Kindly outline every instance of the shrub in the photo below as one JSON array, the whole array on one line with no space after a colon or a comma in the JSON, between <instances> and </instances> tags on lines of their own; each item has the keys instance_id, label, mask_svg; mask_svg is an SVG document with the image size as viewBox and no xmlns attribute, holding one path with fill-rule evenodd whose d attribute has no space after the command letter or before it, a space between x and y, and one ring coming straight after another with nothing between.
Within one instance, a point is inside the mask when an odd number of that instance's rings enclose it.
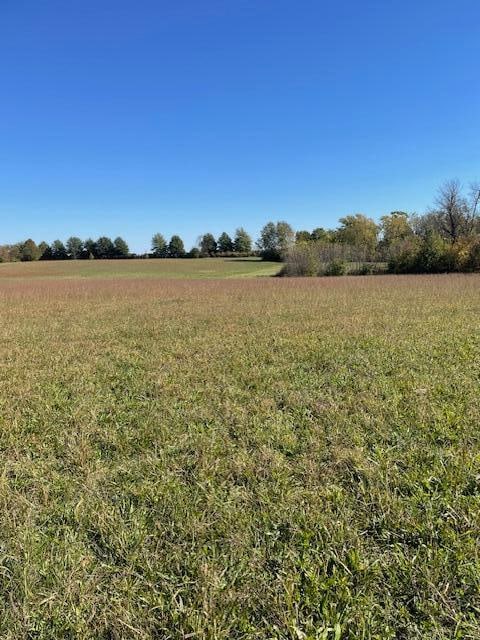
<instances>
[{"instance_id":1,"label":"shrub","mask_svg":"<svg viewBox=\"0 0 480 640\"><path fill-rule=\"evenodd\" d=\"M356 275L369 275L373 274L376 270L374 265L371 263L365 263L361 265L356 269L350 272L351 274Z\"/></svg>"},{"instance_id":2,"label":"shrub","mask_svg":"<svg viewBox=\"0 0 480 640\"><path fill-rule=\"evenodd\" d=\"M330 276L340 276L346 274L346 265L344 261L338 260L333 260L328 264L326 269L323 275Z\"/></svg>"},{"instance_id":3,"label":"shrub","mask_svg":"<svg viewBox=\"0 0 480 640\"><path fill-rule=\"evenodd\" d=\"M311 246L304 244L300 245L297 245L291 249L288 255L288 258L282 271L282 275L291 276L313 276L318 275L320 267L318 256L315 251Z\"/></svg>"},{"instance_id":4,"label":"shrub","mask_svg":"<svg viewBox=\"0 0 480 640\"><path fill-rule=\"evenodd\" d=\"M480 238L476 238L470 246L469 249L468 256L466 260L465 265L466 270L471 271L480 271Z\"/></svg>"}]
</instances>

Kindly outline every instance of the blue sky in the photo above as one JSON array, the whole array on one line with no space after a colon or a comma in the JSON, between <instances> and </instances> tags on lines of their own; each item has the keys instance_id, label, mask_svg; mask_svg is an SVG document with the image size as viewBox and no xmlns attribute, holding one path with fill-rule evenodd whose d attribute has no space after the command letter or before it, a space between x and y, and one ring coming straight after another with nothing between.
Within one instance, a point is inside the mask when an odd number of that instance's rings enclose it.
<instances>
[{"instance_id":1,"label":"blue sky","mask_svg":"<svg viewBox=\"0 0 480 640\"><path fill-rule=\"evenodd\" d=\"M339 216L360 211L375 218L391 210L423 211L429 204L439 183L458 176L465 184L480 177L480 2L476 0L384 0L380 1L226 0L0 0L0 243L32 237L38 241L103 235L124 235L133 250L147 251L153 232L180 233L189 247L201 232L231 232L243 224L254 236L268 219L287 219L296 229L335 225Z\"/></svg>"}]
</instances>

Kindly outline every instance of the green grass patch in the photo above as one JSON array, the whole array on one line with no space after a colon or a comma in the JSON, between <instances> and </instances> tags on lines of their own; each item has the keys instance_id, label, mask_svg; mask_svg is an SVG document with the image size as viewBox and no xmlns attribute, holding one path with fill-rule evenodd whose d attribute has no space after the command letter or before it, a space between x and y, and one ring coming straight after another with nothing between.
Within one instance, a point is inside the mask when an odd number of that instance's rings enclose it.
<instances>
[{"instance_id":1,"label":"green grass patch","mask_svg":"<svg viewBox=\"0 0 480 640\"><path fill-rule=\"evenodd\" d=\"M85 260L49 261L18 263L6 263L0 264L0 279L63 278L151 278L195 279L270 276L275 275L281 269L279 263L262 261L258 258L203 258L199 259L143 259L121 260Z\"/></svg>"},{"instance_id":2,"label":"green grass patch","mask_svg":"<svg viewBox=\"0 0 480 640\"><path fill-rule=\"evenodd\" d=\"M152 278L4 279L0 284L0 447L3 456L0 483L0 637L12 640L153 638L354 640L479 638L480 596L480 478L479 474L480 278L476 276L380 276L307 279L262 278L197 280ZM206 261L184 261L194 269L205 268ZM71 269L109 268L79 264ZM125 261L118 269L141 268Z\"/></svg>"}]
</instances>

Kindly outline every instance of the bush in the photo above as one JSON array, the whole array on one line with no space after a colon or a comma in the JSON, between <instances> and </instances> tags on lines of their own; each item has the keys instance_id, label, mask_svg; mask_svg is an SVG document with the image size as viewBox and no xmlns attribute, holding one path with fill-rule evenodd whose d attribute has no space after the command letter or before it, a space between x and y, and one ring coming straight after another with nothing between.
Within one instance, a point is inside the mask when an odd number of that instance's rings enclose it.
<instances>
[{"instance_id":1,"label":"bush","mask_svg":"<svg viewBox=\"0 0 480 640\"><path fill-rule=\"evenodd\" d=\"M330 276L340 276L346 274L346 265L344 261L338 260L333 260L328 264L326 269L323 275Z\"/></svg>"},{"instance_id":2,"label":"bush","mask_svg":"<svg viewBox=\"0 0 480 640\"><path fill-rule=\"evenodd\" d=\"M350 270L350 274L355 275L371 275L376 272L376 269L373 263L365 263L361 265L356 269L351 271Z\"/></svg>"},{"instance_id":3,"label":"bush","mask_svg":"<svg viewBox=\"0 0 480 640\"><path fill-rule=\"evenodd\" d=\"M312 247L305 245L298 245L291 249L284 267L282 270L281 275L290 276L314 276L318 275L320 265L318 257Z\"/></svg>"},{"instance_id":4,"label":"bush","mask_svg":"<svg viewBox=\"0 0 480 640\"><path fill-rule=\"evenodd\" d=\"M474 242L470 246L466 263L466 270L471 271L480 271L480 238L476 238Z\"/></svg>"}]
</instances>

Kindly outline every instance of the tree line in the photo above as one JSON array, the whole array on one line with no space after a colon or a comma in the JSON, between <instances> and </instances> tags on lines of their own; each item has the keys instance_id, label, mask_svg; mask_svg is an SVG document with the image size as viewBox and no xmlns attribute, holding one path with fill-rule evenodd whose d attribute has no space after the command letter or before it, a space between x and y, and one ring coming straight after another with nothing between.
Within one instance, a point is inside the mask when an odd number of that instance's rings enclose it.
<instances>
[{"instance_id":1,"label":"tree line","mask_svg":"<svg viewBox=\"0 0 480 640\"><path fill-rule=\"evenodd\" d=\"M80 259L118 259L131 257L128 245L124 239L120 237L114 239L104 236L100 237L96 240L88 239L84 241L73 235L64 243L60 240L56 240L50 244L43 241L37 245L31 238L26 241L10 245L0 245L0 262L16 261L55 260Z\"/></svg>"},{"instance_id":2,"label":"tree line","mask_svg":"<svg viewBox=\"0 0 480 640\"><path fill-rule=\"evenodd\" d=\"M12 245L0 245L0 261L64 260L69 259L122 259L136 257L169 258L190 258L258 255L266 260L285 261L283 273L287 275L334 275L356 270L361 273L384 269L394 273L424 272L467 271L480 270L480 184L472 185L468 192L464 191L458 181L449 181L440 188L432 207L421 216L397 210L381 217L379 223L361 213L340 218L338 228L332 229L294 230L287 221L265 223L254 246L251 237L243 227L237 228L233 238L225 231L217 238L209 232L199 237L196 245L187 252L182 237L174 234L168 242L160 232L152 237L151 252L142 255L132 254L125 240L120 237L113 239L103 236L96 240L71 237L64 243L58 239L50 244L42 242L38 245L31 239Z\"/></svg>"},{"instance_id":3,"label":"tree line","mask_svg":"<svg viewBox=\"0 0 480 640\"><path fill-rule=\"evenodd\" d=\"M194 258L205 257L248 256L257 254L251 237L244 228L240 227L236 231L233 239L224 231L217 239L210 233L203 234L198 240L198 246L194 246L187 252L182 238L178 235L173 235L168 242L160 232L153 235L151 246L151 252L144 254L135 254L130 252L127 242L119 236L113 240L104 235L96 240L88 239L84 241L78 237L72 236L64 243L60 240L56 240L50 244L44 242L36 243L30 238L22 242L8 245L0 245L0 262L47 260L92 259L161 258Z\"/></svg>"},{"instance_id":4,"label":"tree line","mask_svg":"<svg viewBox=\"0 0 480 640\"><path fill-rule=\"evenodd\" d=\"M472 184L466 192L457 180L452 180L441 186L432 206L422 215L398 211L382 216L378 223L362 214L349 215L339 219L340 226L333 230L318 228L311 231L297 231L294 235L291 229L286 230L283 223L270 226L266 237L274 239L267 244L274 254L281 255L285 263L283 275L339 275L345 273L367 273L385 271L392 273L431 273L480 271L480 184Z\"/></svg>"},{"instance_id":5,"label":"tree line","mask_svg":"<svg viewBox=\"0 0 480 640\"><path fill-rule=\"evenodd\" d=\"M192 247L188 253L185 250L184 244L180 236L174 234L168 243L161 233L157 233L152 237L151 256L157 258L179 258L188 257L192 258L207 257L250 256L254 254L252 238L242 226L236 230L234 238L231 238L227 232L224 232L216 239L214 235L210 233L205 233L198 239L197 246Z\"/></svg>"}]
</instances>

